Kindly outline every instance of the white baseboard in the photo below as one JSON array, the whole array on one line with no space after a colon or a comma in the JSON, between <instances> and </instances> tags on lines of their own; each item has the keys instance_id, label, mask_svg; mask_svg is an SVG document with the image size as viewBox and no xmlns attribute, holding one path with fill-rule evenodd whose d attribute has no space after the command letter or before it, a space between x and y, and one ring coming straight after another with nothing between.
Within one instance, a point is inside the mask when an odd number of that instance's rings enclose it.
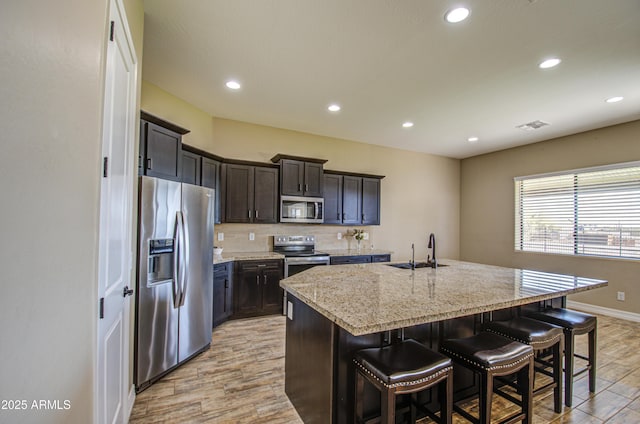
<instances>
[{"instance_id":1,"label":"white baseboard","mask_svg":"<svg viewBox=\"0 0 640 424\"><path fill-rule=\"evenodd\" d=\"M126 421L124 422L129 422L129 421L135 401L136 396L135 391L135 387L136 386L132 385L129 392L128 399L128 403L126 411Z\"/></svg>"},{"instance_id":2,"label":"white baseboard","mask_svg":"<svg viewBox=\"0 0 640 424\"><path fill-rule=\"evenodd\" d=\"M604 307L589 304L567 300L567 307L572 309L581 310L581 311L613 317L635 322L640 322L640 314Z\"/></svg>"}]
</instances>

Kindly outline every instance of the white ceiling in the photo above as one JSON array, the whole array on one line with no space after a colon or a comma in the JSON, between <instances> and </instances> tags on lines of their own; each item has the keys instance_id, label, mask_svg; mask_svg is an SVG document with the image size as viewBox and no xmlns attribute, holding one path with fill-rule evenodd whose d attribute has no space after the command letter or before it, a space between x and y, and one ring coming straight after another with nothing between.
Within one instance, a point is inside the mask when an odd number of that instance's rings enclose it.
<instances>
[{"instance_id":1,"label":"white ceiling","mask_svg":"<svg viewBox=\"0 0 640 424\"><path fill-rule=\"evenodd\" d=\"M362 142L458 158L462 158L632 120L640 119L640 0L180 0L144 0L145 18L143 78L214 116ZM472 9L470 17L460 25L445 23L444 12L461 3ZM539 119L552 125L528 133L515 126ZM557 68L542 70L536 65L552 55L563 59ZM224 83L231 78L243 83L239 91L228 90ZM331 113L325 108L334 101L343 107L339 113ZM613 96L625 96L622 102L610 104L604 100ZM401 128L406 120L416 124L410 129ZM466 140L473 135L481 139L473 145Z\"/></svg>"}]
</instances>

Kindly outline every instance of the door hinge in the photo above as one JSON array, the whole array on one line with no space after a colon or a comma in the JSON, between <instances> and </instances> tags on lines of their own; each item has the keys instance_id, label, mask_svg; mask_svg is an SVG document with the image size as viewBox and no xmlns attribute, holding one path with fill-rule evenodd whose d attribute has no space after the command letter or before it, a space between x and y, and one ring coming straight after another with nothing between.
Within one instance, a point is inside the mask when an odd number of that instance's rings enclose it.
<instances>
[{"instance_id":1,"label":"door hinge","mask_svg":"<svg viewBox=\"0 0 640 424\"><path fill-rule=\"evenodd\" d=\"M99 301L99 317L100 319L104 319L104 297L101 297Z\"/></svg>"},{"instance_id":2,"label":"door hinge","mask_svg":"<svg viewBox=\"0 0 640 424\"><path fill-rule=\"evenodd\" d=\"M110 41L114 41L114 21L111 21L110 24L110 33L109 37Z\"/></svg>"},{"instance_id":3,"label":"door hinge","mask_svg":"<svg viewBox=\"0 0 640 424\"><path fill-rule=\"evenodd\" d=\"M108 177L108 157L104 157L103 160L103 177L106 178Z\"/></svg>"}]
</instances>

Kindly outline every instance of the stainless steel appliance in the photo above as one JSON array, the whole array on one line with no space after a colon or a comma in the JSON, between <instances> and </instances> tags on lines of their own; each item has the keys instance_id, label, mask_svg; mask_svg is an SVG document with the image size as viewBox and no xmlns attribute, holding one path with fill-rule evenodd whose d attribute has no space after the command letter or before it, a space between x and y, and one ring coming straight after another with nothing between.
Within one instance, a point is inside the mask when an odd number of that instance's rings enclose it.
<instances>
[{"instance_id":1,"label":"stainless steel appliance","mask_svg":"<svg viewBox=\"0 0 640 424\"><path fill-rule=\"evenodd\" d=\"M167 372L209 347L212 335L213 249L214 190L198 186L149 177L141 176L139 180L139 210L137 287L134 381L137 391L141 391Z\"/></svg>"},{"instance_id":2,"label":"stainless steel appliance","mask_svg":"<svg viewBox=\"0 0 640 424\"><path fill-rule=\"evenodd\" d=\"M301 236L276 235L273 241L273 251L285 255L284 264L284 277L286 278L300 272L315 266L322 265L329 265L330 259L328 253L315 252L315 236L311 235Z\"/></svg>"},{"instance_id":3,"label":"stainless steel appliance","mask_svg":"<svg viewBox=\"0 0 640 424\"><path fill-rule=\"evenodd\" d=\"M280 222L287 223L322 223L324 219L324 198L289 196L281 196L280 215Z\"/></svg>"}]
</instances>

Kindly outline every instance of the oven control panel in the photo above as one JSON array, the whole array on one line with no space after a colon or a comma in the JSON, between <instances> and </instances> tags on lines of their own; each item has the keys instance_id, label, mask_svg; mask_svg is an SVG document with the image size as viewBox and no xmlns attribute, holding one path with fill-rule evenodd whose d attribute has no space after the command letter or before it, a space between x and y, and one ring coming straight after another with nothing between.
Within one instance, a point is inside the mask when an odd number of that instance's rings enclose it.
<instances>
[{"instance_id":1,"label":"oven control panel","mask_svg":"<svg viewBox=\"0 0 640 424\"><path fill-rule=\"evenodd\" d=\"M288 235L274 235L274 246L301 245L299 244L308 245L315 245L315 236L311 235L294 235L296 236L291 235L287 236Z\"/></svg>"}]
</instances>

